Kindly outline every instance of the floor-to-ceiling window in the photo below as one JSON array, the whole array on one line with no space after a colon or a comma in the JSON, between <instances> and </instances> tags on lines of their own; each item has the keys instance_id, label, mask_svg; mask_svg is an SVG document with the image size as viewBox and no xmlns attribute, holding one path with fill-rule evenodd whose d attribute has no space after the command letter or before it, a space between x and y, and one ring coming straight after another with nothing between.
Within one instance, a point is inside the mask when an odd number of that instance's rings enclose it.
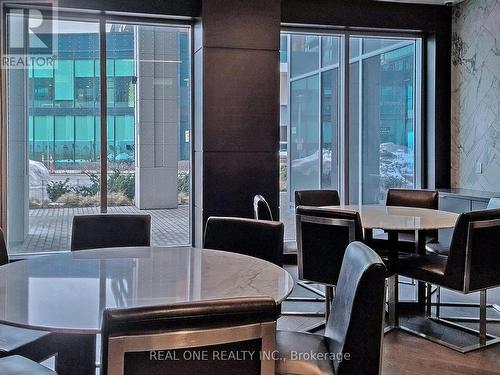
<instances>
[{"instance_id":1,"label":"floor-to-ceiling window","mask_svg":"<svg viewBox=\"0 0 500 375\"><path fill-rule=\"evenodd\" d=\"M411 188L419 185L419 177L417 173L419 144L420 58L420 38L367 35L283 32L281 36L281 78L280 163L281 179L280 214L286 226L285 240L294 240L293 202L295 190L312 189L338 189L343 200L352 203L375 204L384 203L388 188Z\"/></svg>"},{"instance_id":2,"label":"floor-to-ceiling window","mask_svg":"<svg viewBox=\"0 0 500 375\"><path fill-rule=\"evenodd\" d=\"M102 21L104 26L90 16L69 15L61 12L52 20L51 31L40 33L25 32L36 12L25 9L10 9L7 15L7 56L25 57L35 63L22 66L18 64L6 67L8 110L6 126L8 127L7 220L9 251L14 253L64 250L69 248L72 216L79 214L104 212L117 213L149 213L152 217L152 243L160 245L181 245L190 243L189 197L190 193L191 65L190 58L190 28L186 26L173 26L159 22L155 24ZM39 43L50 39L55 61L43 61ZM101 58L106 55L106 102L101 95ZM101 155L101 139L106 141L106 156ZM106 108L105 122L101 118L101 104ZM107 186L105 197L101 196L101 185ZM18 35L29 35L20 44Z\"/></svg>"},{"instance_id":3,"label":"floor-to-ceiling window","mask_svg":"<svg viewBox=\"0 0 500 375\"><path fill-rule=\"evenodd\" d=\"M350 85L349 119L350 149L349 165L350 173L349 201L353 203L374 204L384 203L387 190L391 188L414 188L417 183L415 170L417 157L416 152L416 99L420 94L416 85L417 41L413 39L364 37L363 38L351 37L350 42L350 75L349 79Z\"/></svg>"}]
</instances>

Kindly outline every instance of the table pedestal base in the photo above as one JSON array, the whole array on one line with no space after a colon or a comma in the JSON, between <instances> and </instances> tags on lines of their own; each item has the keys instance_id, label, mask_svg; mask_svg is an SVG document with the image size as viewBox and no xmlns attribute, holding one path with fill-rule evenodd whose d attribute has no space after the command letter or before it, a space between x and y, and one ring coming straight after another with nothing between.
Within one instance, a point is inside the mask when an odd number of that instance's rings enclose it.
<instances>
[{"instance_id":1,"label":"table pedestal base","mask_svg":"<svg viewBox=\"0 0 500 375\"><path fill-rule=\"evenodd\" d=\"M74 374L76 373L84 375L95 375L96 365L96 335L84 334L55 334L54 337L58 349L58 353L56 359L56 371L59 375Z\"/></svg>"}]
</instances>

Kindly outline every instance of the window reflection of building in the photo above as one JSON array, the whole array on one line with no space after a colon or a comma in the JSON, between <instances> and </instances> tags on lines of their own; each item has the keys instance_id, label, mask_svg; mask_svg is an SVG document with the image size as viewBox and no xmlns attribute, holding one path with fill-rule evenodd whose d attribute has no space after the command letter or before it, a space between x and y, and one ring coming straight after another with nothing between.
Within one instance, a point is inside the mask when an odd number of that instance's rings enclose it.
<instances>
[{"instance_id":1,"label":"window reflection of building","mask_svg":"<svg viewBox=\"0 0 500 375\"><path fill-rule=\"evenodd\" d=\"M414 173L415 165L415 83L416 39L407 39L360 37L350 36L349 99L349 134L347 139L349 146L349 195L351 202L375 203L384 202L386 190L393 187L414 187L416 182ZM339 189L339 125L340 61L342 36L327 36L284 33L281 39L282 44L280 53L282 57L281 78L288 80L290 100L282 104L280 125L288 131L280 131L282 141L288 141L289 175L288 201L293 201L294 191L302 189ZM290 124L282 117L290 115Z\"/></svg>"},{"instance_id":2,"label":"window reflection of building","mask_svg":"<svg viewBox=\"0 0 500 375\"><path fill-rule=\"evenodd\" d=\"M99 158L100 130L100 91L99 37L97 32L81 33L73 32L67 33L61 32L58 36L58 61L54 69L40 68L30 68L28 73L29 79L29 158L36 161L46 161L52 156L57 167L69 169L82 163L96 163ZM134 159L136 122L136 87L137 77L136 66L137 52L134 48L135 30L133 26L112 25L106 34L107 44L108 148L108 160L113 161L124 161L133 163ZM189 33L171 29L178 39L179 81L180 92L179 99L180 112L179 151L179 160L189 160L189 135L185 135L190 130L189 43Z\"/></svg>"}]
</instances>

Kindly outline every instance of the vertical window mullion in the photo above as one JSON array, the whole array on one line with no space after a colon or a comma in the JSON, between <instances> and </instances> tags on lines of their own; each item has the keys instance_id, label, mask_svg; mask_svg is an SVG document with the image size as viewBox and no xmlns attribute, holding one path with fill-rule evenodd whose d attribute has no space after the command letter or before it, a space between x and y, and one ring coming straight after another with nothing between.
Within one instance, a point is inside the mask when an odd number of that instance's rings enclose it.
<instances>
[{"instance_id":1,"label":"vertical window mullion","mask_svg":"<svg viewBox=\"0 0 500 375\"><path fill-rule=\"evenodd\" d=\"M319 150L318 155L319 169L318 182L319 190L323 188L322 184L323 166L323 120L322 116L323 108L323 85L322 78L323 80L322 63L322 46L323 38L320 34L319 39L319 54L318 52L319 68L318 76L319 82L319 102L318 108L319 114L318 118L319 126Z\"/></svg>"},{"instance_id":2,"label":"vertical window mullion","mask_svg":"<svg viewBox=\"0 0 500 375\"><path fill-rule=\"evenodd\" d=\"M287 187L289 199L289 206L294 207L294 197L291 193L291 147L292 133L291 118L292 114L291 95L291 67L292 63L291 58L291 34L287 34L287 88L288 92L287 101L288 108L287 119L288 124L287 127Z\"/></svg>"},{"instance_id":3,"label":"vertical window mullion","mask_svg":"<svg viewBox=\"0 0 500 375\"><path fill-rule=\"evenodd\" d=\"M99 22L100 60L100 112L101 116L100 127L101 131L100 136L100 170L101 174L100 185L100 209L101 213L107 213L107 60L106 37L106 18L101 15Z\"/></svg>"},{"instance_id":4,"label":"vertical window mullion","mask_svg":"<svg viewBox=\"0 0 500 375\"><path fill-rule=\"evenodd\" d=\"M348 204L349 202L349 53L350 35L349 33L345 33L342 39L343 43L341 43L341 54L342 58L341 65L342 69L339 69L341 85L339 99L341 111L339 118L339 138L339 158L341 166L339 176L340 183L339 185L343 199L343 203Z\"/></svg>"},{"instance_id":5,"label":"vertical window mullion","mask_svg":"<svg viewBox=\"0 0 500 375\"><path fill-rule=\"evenodd\" d=\"M358 203L363 205L363 174L364 170L363 159L363 153L364 149L363 140L363 77L363 64L364 60L363 53L363 49L364 39L360 37L359 48L359 57L360 55L358 70L359 79L358 96Z\"/></svg>"}]
</instances>

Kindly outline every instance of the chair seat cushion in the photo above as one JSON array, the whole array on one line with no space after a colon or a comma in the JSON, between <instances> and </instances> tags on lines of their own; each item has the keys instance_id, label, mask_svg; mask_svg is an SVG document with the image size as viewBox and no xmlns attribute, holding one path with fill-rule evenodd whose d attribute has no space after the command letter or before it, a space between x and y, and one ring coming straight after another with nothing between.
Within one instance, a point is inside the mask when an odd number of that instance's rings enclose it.
<instances>
[{"instance_id":1,"label":"chair seat cushion","mask_svg":"<svg viewBox=\"0 0 500 375\"><path fill-rule=\"evenodd\" d=\"M322 336L306 333L286 331L277 331L277 348L280 360L276 361L276 373L281 374L298 374L319 375L334 374L333 364L330 358L327 340Z\"/></svg>"},{"instance_id":2,"label":"chair seat cushion","mask_svg":"<svg viewBox=\"0 0 500 375\"><path fill-rule=\"evenodd\" d=\"M25 350L29 351L28 347L32 345L39 345L42 341L50 336L49 332L21 328L2 324L0 324L0 357L6 354L12 353L27 355L21 352Z\"/></svg>"},{"instance_id":3,"label":"chair seat cushion","mask_svg":"<svg viewBox=\"0 0 500 375\"><path fill-rule=\"evenodd\" d=\"M16 356L11 356L0 359L0 374L5 375L57 375L55 372L37 363L23 357L15 355Z\"/></svg>"},{"instance_id":4,"label":"chair seat cushion","mask_svg":"<svg viewBox=\"0 0 500 375\"><path fill-rule=\"evenodd\" d=\"M429 254L425 255L413 255L399 258L392 264L392 268L397 274L423 281L442 285L447 262L447 257L442 256L435 254Z\"/></svg>"}]
</instances>

